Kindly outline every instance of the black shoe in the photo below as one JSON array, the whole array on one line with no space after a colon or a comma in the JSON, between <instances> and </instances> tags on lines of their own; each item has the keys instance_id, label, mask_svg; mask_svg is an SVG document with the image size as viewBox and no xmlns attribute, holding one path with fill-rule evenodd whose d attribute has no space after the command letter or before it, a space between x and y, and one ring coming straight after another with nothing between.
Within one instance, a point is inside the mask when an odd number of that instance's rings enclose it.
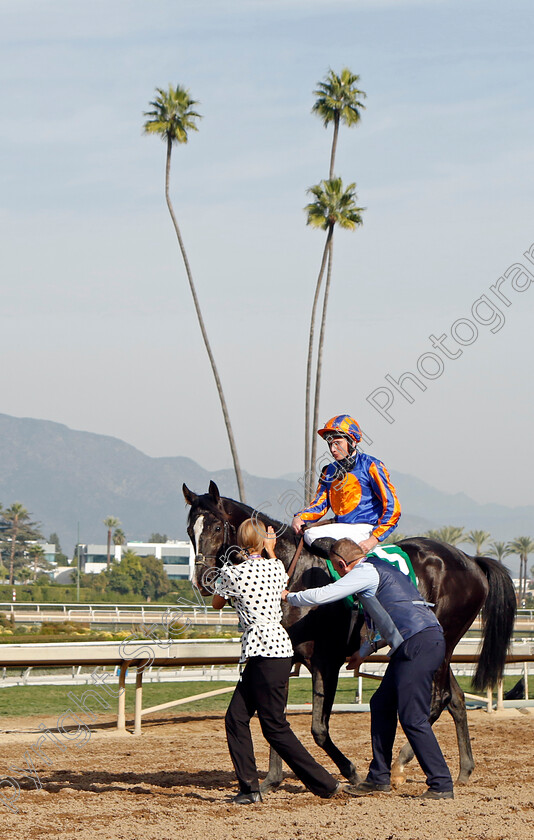
<instances>
[{"instance_id":1,"label":"black shoe","mask_svg":"<svg viewBox=\"0 0 534 840\"><path fill-rule=\"evenodd\" d=\"M425 793L417 797L417 799L428 800L454 799L454 792L451 788L451 790L438 791L439 790L428 789Z\"/></svg>"},{"instance_id":2,"label":"black shoe","mask_svg":"<svg viewBox=\"0 0 534 840\"><path fill-rule=\"evenodd\" d=\"M321 798L330 799L343 795L345 791L341 784L342 783L337 783L334 789L329 793L321 796Z\"/></svg>"},{"instance_id":3,"label":"black shoe","mask_svg":"<svg viewBox=\"0 0 534 840\"><path fill-rule=\"evenodd\" d=\"M232 801L235 804L242 805L246 805L263 802L262 797L260 791L252 791L248 792L241 792L234 797Z\"/></svg>"},{"instance_id":4,"label":"black shoe","mask_svg":"<svg viewBox=\"0 0 534 840\"><path fill-rule=\"evenodd\" d=\"M391 792L391 784L379 784L369 780L365 780L355 785L349 785L345 786L344 791L352 796L361 796L371 794L378 792Z\"/></svg>"}]
</instances>

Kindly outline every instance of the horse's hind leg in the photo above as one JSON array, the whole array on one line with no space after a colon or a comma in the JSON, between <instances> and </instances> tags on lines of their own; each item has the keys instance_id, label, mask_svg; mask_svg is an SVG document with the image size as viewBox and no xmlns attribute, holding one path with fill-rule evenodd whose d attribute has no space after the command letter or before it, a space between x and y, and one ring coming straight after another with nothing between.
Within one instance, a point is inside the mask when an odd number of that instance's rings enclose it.
<instances>
[{"instance_id":1,"label":"horse's hind leg","mask_svg":"<svg viewBox=\"0 0 534 840\"><path fill-rule=\"evenodd\" d=\"M460 690L448 666L445 669L442 665L435 676L432 696L431 709L429 719L431 725L433 725L449 702L451 697L451 688L450 683L452 679ZM409 743L405 743L401 749L397 758L392 766L391 773L391 783L393 787L398 788L403 785L406 780L406 766L414 757L414 753Z\"/></svg>"},{"instance_id":2,"label":"horse's hind leg","mask_svg":"<svg viewBox=\"0 0 534 840\"><path fill-rule=\"evenodd\" d=\"M329 721L337 687L339 668L342 663L334 664L323 661L321 671L315 665L312 670L313 690L312 723L312 734L317 745L323 749L336 765L342 775L355 785L360 780L355 766L339 749L332 741L329 731Z\"/></svg>"},{"instance_id":3,"label":"horse's hind leg","mask_svg":"<svg viewBox=\"0 0 534 840\"><path fill-rule=\"evenodd\" d=\"M459 774L457 780L458 784L467 784L475 765L471 747L471 741L469 733L464 693L460 687L451 671L450 675L451 697L448 707L448 709L455 723L459 755Z\"/></svg>"}]
</instances>

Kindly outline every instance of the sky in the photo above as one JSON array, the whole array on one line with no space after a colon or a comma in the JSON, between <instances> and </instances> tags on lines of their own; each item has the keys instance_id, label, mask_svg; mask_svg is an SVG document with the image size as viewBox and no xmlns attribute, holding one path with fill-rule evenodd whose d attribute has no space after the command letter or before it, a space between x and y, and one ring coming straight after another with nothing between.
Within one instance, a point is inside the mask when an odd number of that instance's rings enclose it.
<instances>
[{"instance_id":1,"label":"sky","mask_svg":"<svg viewBox=\"0 0 534 840\"><path fill-rule=\"evenodd\" d=\"M325 235L306 226L307 189L328 175L331 133L311 111L315 86L331 69L351 68L368 98L359 125L341 129L335 168L345 183L355 182L364 222L355 232L336 232L326 334L320 409L321 422L345 411L357 418L371 442L364 447L393 470L412 474L440 489L510 506L534 504L532 427L532 319L534 312L534 247L529 262L524 255L534 244L534 146L532 8L529 0L470 0L209 0L2 0L0 36L0 154L2 413L51 420L77 429L119 437L151 456L189 456L210 471L232 466L220 407L164 197L165 145L141 129L156 88L181 83L199 103L200 130L172 152L171 192L227 400L243 470L273 477L302 470L305 366L311 306Z\"/></svg>"}]
</instances>

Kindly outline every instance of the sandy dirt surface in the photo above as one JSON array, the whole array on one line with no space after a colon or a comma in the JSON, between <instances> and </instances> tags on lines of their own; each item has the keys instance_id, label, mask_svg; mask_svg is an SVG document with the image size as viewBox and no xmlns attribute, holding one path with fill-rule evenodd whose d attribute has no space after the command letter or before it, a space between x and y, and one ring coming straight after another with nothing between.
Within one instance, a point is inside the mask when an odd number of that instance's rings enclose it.
<instances>
[{"instance_id":1,"label":"sandy dirt surface","mask_svg":"<svg viewBox=\"0 0 534 840\"><path fill-rule=\"evenodd\" d=\"M49 764L32 749L35 770L43 789L37 790L31 779L22 780L15 814L4 804L0 809L0 837L12 840L72 840L178 840L222 840L228 838L263 840L448 840L534 840L534 713L517 713L513 716L497 717L481 712L469 713L476 767L469 786L457 787L454 801L426 802L412 798L426 790L420 767L412 762L404 786L392 794L326 801L315 798L288 772L282 787L257 806L235 806L229 800L237 788L226 746L222 713L145 718L142 737L115 734L111 720L108 727L99 724L86 742L74 741L62 750L48 739L41 752L48 757ZM369 714L334 714L331 729L336 742L357 764L363 776L370 758ZM2 719L0 773L8 775L8 766L26 767L26 753L36 743L38 719ZM454 776L457 771L457 755L453 722L445 715L435 729ZM314 744L309 731L310 716L293 713L289 718L294 729L314 755L334 773L334 766ZM253 728L259 769L266 771L268 754L255 720ZM3 786L5 801L10 791ZM55 721L42 721L52 728Z\"/></svg>"}]
</instances>

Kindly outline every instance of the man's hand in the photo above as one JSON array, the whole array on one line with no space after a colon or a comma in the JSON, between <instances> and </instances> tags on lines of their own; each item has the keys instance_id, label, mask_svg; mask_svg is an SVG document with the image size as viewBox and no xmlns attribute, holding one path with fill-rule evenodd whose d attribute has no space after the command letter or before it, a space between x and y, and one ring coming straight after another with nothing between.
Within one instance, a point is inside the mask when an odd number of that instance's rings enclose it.
<instances>
[{"instance_id":1,"label":"man's hand","mask_svg":"<svg viewBox=\"0 0 534 840\"><path fill-rule=\"evenodd\" d=\"M284 589L281 594L281 600L287 602L288 589Z\"/></svg>"},{"instance_id":2,"label":"man's hand","mask_svg":"<svg viewBox=\"0 0 534 840\"><path fill-rule=\"evenodd\" d=\"M350 658L346 664L347 670L354 670L356 675L360 668L364 660L360 655L359 652L355 652Z\"/></svg>"},{"instance_id":3,"label":"man's hand","mask_svg":"<svg viewBox=\"0 0 534 840\"><path fill-rule=\"evenodd\" d=\"M304 524L304 522L299 515L295 515L292 521L292 527L296 534L301 534L302 532L302 528Z\"/></svg>"},{"instance_id":4,"label":"man's hand","mask_svg":"<svg viewBox=\"0 0 534 840\"><path fill-rule=\"evenodd\" d=\"M363 541L358 543L364 554L368 554L378 545L379 541L374 536L370 536L370 537Z\"/></svg>"}]
</instances>

